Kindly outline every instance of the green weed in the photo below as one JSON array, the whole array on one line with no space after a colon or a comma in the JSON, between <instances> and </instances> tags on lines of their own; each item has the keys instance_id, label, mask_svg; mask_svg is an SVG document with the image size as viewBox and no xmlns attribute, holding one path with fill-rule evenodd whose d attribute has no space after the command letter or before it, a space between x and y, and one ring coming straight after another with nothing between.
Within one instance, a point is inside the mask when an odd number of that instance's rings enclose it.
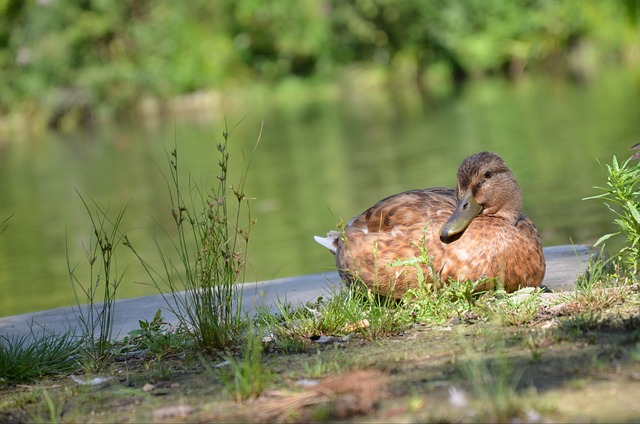
<instances>
[{"instance_id":1,"label":"green weed","mask_svg":"<svg viewBox=\"0 0 640 424\"><path fill-rule=\"evenodd\" d=\"M4 399L0 404L0 410L7 410L10 408L15 408L24 411L28 406L38 402L40 398L40 390L31 390L29 391L19 392L10 398L8 399Z\"/></svg>"},{"instance_id":2,"label":"green weed","mask_svg":"<svg viewBox=\"0 0 640 424\"><path fill-rule=\"evenodd\" d=\"M161 361L152 361L145 363L145 371L144 376L146 381L154 383L162 381L167 381L170 379L173 370L169 364L160 360Z\"/></svg>"},{"instance_id":3,"label":"green weed","mask_svg":"<svg viewBox=\"0 0 640 424\"><path fill-rule=\"evenodd\" d=\"M166 300L171 310L178 318L182 327L189 329L200 347L206 350L226 349L232 346L242 332L245 322L241 308L242 292L236 283L244 281L245 262L251 230L256 221L251 218L248 200L243 191L250 163L250 158L236 186L229 185L228 176L230 161L228 149L230 134L226 129L223 134L223 143L217 144L219 173L215 183L206 189L189 177L186 193L182 183L177 146L167 155L170 167L170 177L167 182L173 217L178 236L173 243L178 258L177 262L157 245L163 267L161 271L154 270L138 253L130 243L129 245L144 266L153 283L161 292L168 287L172 297Z\"/></svg>"},{"instance_id":4,"label":"green weed","mask_svg":"<svg viewBox=\"0 0 640 424\"><path fill-rule=\"evenodd\" d=\"M162 317L162 310L158 309L152 321L144 320L139 320L139 328L135 330L130 331L128 336L123 340L123 349L144 349L153 354L159 359L163 357L183 350L188 344L183 334L183 330L179 328L172 328Z\"/></svg>"},{"instance_id":5,"label":"green weed","mask_svg":"<svg viewBox=\"0 0 640 424\"><path fill-rule=\"evenodd\" d=\"M429 253L426 244L426 234L428 222L423 229L423 235L419 243L413 242L413 245L419 249L421 255L408 258L399 259L387 264L388 267L407 266L415 268L416 272L416 285L419 287L423 287L427 285L427 277L424 270L426 269L429 274L430 274L433 286L437 288L439 285L437 274L433 265L433 258Z\"/></svg>"},{"instance_id":6,"label":"green weed","mask_svg":"<svg viewBox=\"0 0 640 424\"><path fill-rule=\"evenodd\" d=\"M299 353L304 351L308 348L309 344L307 341L301 338L293 336L285 336L277 339L275 345L274 343L273 349L287 354Z\"/></svg>"},{"instance_id":7,"label":"green weed","mask_svg":"<svg viewBox=\"0 0 640 424\"><path fill-rule=\"evenodd\" d=\"M583 313L586 312L600 312L617 304L637 302L638 288L638 283L633 283L630 278L620 276L616 274L610 274L597 281L593 281L587 284L577 286L575 291L568 301L568 304L572 310Z\"/></svg>"},{"instance_id":8,"label":"green weed","mask_svg":"<svg viewBox=\"0 0 640 424\"><path fill-rule=\"evenodd\" d=\"M419 243L413 243L419 250L419 255L414 257L401 259L392 262L387 266L407 266L414 267L416 271L416 288L408 290L401 300L404 309L414 321L420 322L441 323L449 320L455 316L462 317L464 313L469 313L476 309L476 301L484 293L478 290L487 285L492 286L494 282L489 280L474 281L466 281L462 282L453 280L446 282L440 281L433 265L433 257L429 254L426 244L426 235L427 225L423 230L423 236Z\"/></svg>"},{"instance_id":9,"label":"green weed","mask_svg":"<svg viewBox=\"0 0 640 424\"><path fill-rule=\"evenodd\" d=\"M366 340L372 340L399 332L408 324L402 311L400 303L395 299L377 295L367 288L363 283L356 282L318 306L317 324L316 331L321 334L337 334L360 333Z\"/></svg>"},{"instance_id":10,"label":"green weed","mask_svg":"<svg viewBox=\"0 0 640 424\"><path fill-rule=\"evenodd\" d=\"M595 246L604 245L605 241L615 236L624 236L624 246L612 255L611 260L616 267L622 272L628 272L637 277L640 265L640 212L638 208L640 201L640 191L637 186L640 179L640 163L632 163L633 157L620 164L615 156L613 156L612 165L606 164L607 183L605 187L594 187L604 193L586 198L583 200L591 200L595 199L603 201L605 205L615 217L613 221L619 229L615 232L603 235L596 241Z\"/></svg>"},{"instance_id":11,"label":"green weed","mask_svg":"<svg viewBox=\"0 0 640 424\"><path fill-rule=\"evenodd\" d=\"M79 320L87 348L83 353L87 360L86 365L92 368L99 369L108 361L112 354L112 335L117 291L124 275L118 271L115 253L120 244L127 244L126 236L119 230L121 222L126 210L126 206L119 212L114 221L110 220L107 214L94 202L94 209L90 207L84 199L80 196L91 222L92 234L89 247L85 247L85 253L89 268L89 276L87 281L77 275L76 266L72 266L70 261L67 242L67 267L79 313ZM83 294L81 299L79 291Z\"/></svg>"}]
</instances>

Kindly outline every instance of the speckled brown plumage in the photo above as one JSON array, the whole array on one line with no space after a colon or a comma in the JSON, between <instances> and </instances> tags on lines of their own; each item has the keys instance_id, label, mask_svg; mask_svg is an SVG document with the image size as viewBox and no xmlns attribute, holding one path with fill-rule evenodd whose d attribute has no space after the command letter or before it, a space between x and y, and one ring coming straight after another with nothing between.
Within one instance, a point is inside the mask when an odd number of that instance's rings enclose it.
<instances>
[{"instance_id":1,"label":"speckled brown plumage","mask_svg":"<svg viewBox=\"0 0 640 424\"><path fill-rule=\"evenodd\" d=\"M432 260L432 267L421 265L421 271L428 281L433 281L432 268L439 281L494 279L509 292L525 287L540 286L545 272L545 262L539 235L534 225L521 211L521 192L514 176L501 158L493 153L483 152L465 158L458 171L458 184L456 189L438 188L408 191L385 198L355 218L345 227L342 235L334 231L325 239L316 239L334 251L336 264L343 278L350 280L359 279L377 293L398 298L408 289L417 286L416 266L410 265L397 265L399 260L421 256L420 246L425 247ZM461 231L449 223L459 219L451 217L458 206L458 214L468 214L469 204L475 205L478 209Z\"/></svg>"}]
</instances>

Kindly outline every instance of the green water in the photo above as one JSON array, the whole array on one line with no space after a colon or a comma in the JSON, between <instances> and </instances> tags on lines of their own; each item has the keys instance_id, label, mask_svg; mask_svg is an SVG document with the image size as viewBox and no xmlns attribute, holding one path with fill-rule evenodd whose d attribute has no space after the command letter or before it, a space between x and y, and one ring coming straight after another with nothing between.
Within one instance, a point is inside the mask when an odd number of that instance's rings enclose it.
<instances>
[{"instance_id":1,"label":"green water","mask_svg":"<svg viewBox=\"0 0 640 424\"><path fill-rule=\"evenodd\" d=\"M610 216L600 203L580 199L595 193L591 187L605 183L598 161L609 162L614 154L623 159L629 156L628 148L640 140L640 79L637 73L611 72L584 86L553 80L526 80L516 84L498 80L473 83L454 99L430 101L424 109L410 87L374 94L366 86L302 96L294 90L280 92L275 99L268 90L208 113L214 120L165 120L136 127L100 129L84 134L3 140L0 144L0 221L13 213L8 229L0 236L0 316L75 304L68 273L67 258L80 277L88 272L84 249L89 245L90 223L77 193L94 200L114 217L128 203L122 228L148 260L158 265L155 242L169 246L161 228L172 232L168 196L162 172L168 172L164 150L177 140L183 168L203 182L217 175L215 143L220 142L224 115L231 124L243 119L231 136L233 164L240 167L243 155L251 151L264 121L261 141L252 163L245 194L253 197L252 214L258 221L252 234L247 280L254 281L332 270L332 256L311 238L333 228L340 218L348 219L386 195L413 188L454 185L457 166L466 155L486 149L500 153L515 173L523 190L525 211L537 224L545 245L592 242L612 228ZM122 248L117 270L126 272L119 290L121 298L157 293L136 261Z\"/></svg>"}]
</instances>

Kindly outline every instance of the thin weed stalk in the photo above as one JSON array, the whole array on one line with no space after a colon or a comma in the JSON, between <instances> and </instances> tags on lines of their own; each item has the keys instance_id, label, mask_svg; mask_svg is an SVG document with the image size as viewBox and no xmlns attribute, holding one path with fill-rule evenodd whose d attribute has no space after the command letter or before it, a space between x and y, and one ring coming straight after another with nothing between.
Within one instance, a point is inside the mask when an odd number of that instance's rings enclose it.
<instances>
[{"instance_id":1,"label":"thin weed stalk","mask_svg":"<svg viewBox=\"0 0 640 424\"><path fill-rule=\"evenodd\" d=\"M118 272L115 253L117 248L120 244L127 244L127 238L119 229L128 205L121 210L113 221L109 219L108 215L94 202L94 209L79 195L90 219L92 228L89 247L85 247L85 253L89 268L89 279L87 283L77 275L76 266L71 266L68 244L66 254L68 271L79 313L79 320L83 334L83 338L88 345L87 354L92 366L99 368L111 355L111 347L117 290L122 281L124 274Z\"/></svg>"},{"instance_id":2,"label":"thin weed stalk","mask_svg":"<svg viewBox=\"0 0 640 424\"><path fill-rule=\"evenodd\" d=\"M206 190L189 175L186 193L183 186L177 146L167 155L171 174L166 180L177 236L172 240L176 261L156 243L163 269L158 271L142 258L132 245L128 244L143 265L154 285L161 291L168 287L171 293L170 298L165 298L171 310L178 318L182 326L190 331L199 345L206 350L225 349L233 345L244 326L244 317L241 309L242 293L237 283L244 281L247 252L251 230L254 224L244 191L250 160L241 174L238 186L229 185L230 156L228 148L231 132L224 130L222 143L217 144L219 173L214 184ZM260 142L261 131L255 146Z\"/></svg>"},{"instance_id":3,"label":"thin weed stalk","mask_svg":"<svg viewBox=\"0 0 640 424\"><path fill-rule=\"evenodd\" d=\"M8 227L8 223L9 221L13 216L13 214L12 214L6 218L2 221L0 221L0 234L1 236Z\"/></svg>"}]
</instances>

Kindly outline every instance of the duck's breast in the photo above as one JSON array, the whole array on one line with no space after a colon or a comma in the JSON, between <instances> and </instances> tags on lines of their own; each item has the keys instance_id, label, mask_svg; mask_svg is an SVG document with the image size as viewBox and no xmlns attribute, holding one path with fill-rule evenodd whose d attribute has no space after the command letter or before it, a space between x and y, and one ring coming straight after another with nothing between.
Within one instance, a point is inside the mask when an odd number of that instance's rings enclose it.
<instances>
[{"instance_id":1,"label":"duck's breast","mask_svg":"<svg viewBox=\"0 0 640 424\"><path fill-rule=\"evenodd\" d=\"M477 280L485 278L497 278L507 291L513 291L522 287L539 286L544 276L545 268L545 263L539 236L532 222L527 218L523 216L515 226L501 218L481 215L476 217L460 237L454 241L442 244L442 262L435 264L442 279L467 280Z\"/></svg>"}]
</instances>

